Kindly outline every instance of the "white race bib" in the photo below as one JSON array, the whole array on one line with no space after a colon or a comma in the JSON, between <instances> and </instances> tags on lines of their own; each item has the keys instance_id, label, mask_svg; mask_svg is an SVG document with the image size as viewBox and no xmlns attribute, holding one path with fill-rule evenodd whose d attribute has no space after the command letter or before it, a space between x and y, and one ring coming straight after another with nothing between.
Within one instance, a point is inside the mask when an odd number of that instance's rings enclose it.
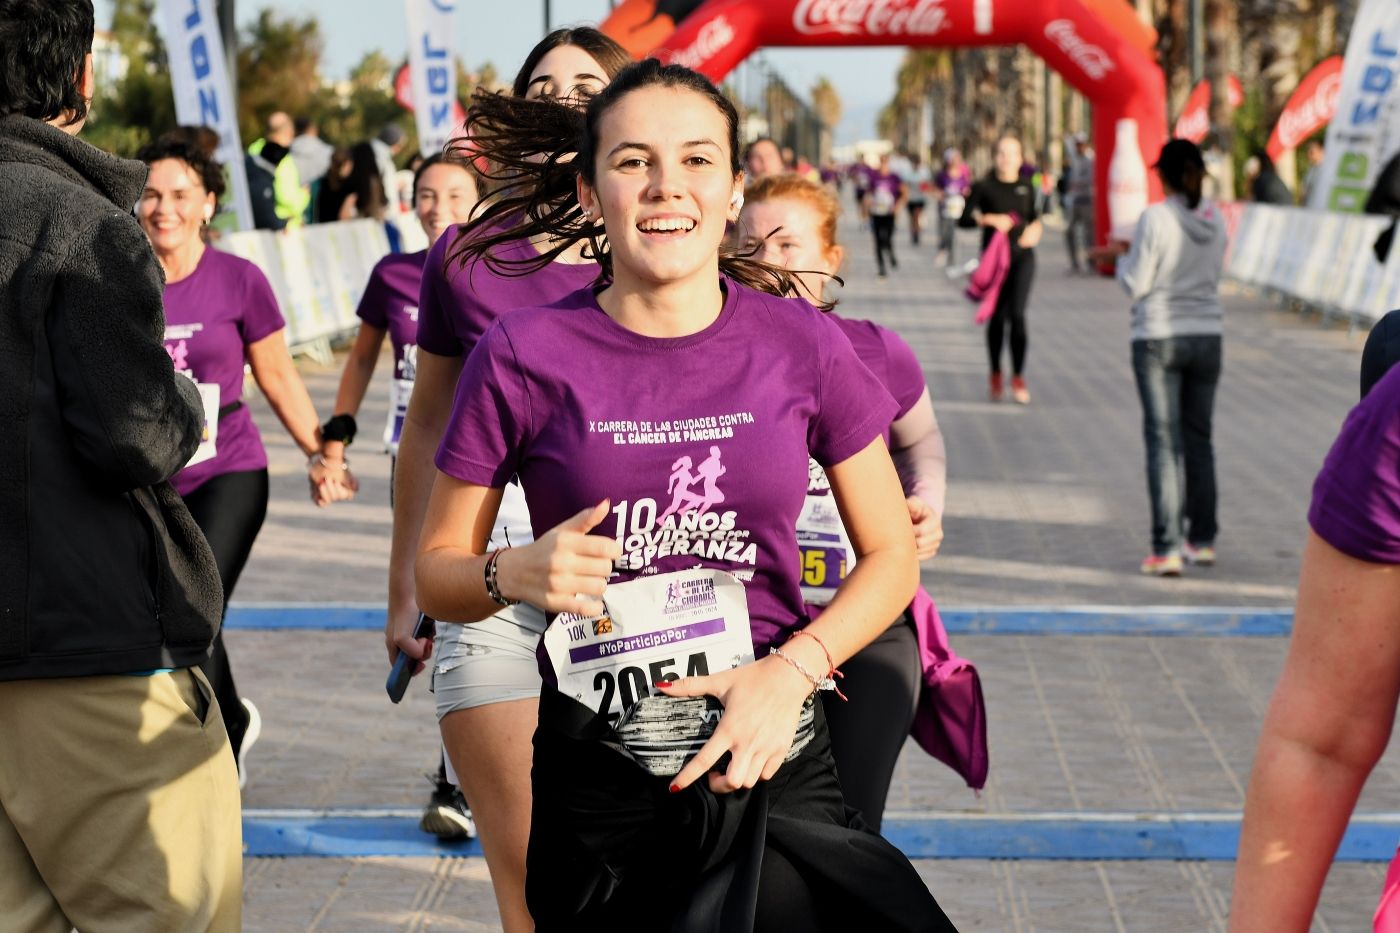
<instances>
[{"instance_id":1,"label":"white race bib","mask_svg":"<svg viewBox=\"0 0 1400 933\"><path fill-rule=\"evenodd\" d=\"M801 562L801 591L805 603L824 607L830 603L837 589L855 565L856 557L844 527L824 470L815 460L809 459L809 491L796 525L796 532Z\"/></svg>"},{"instance_id":2,"label":"white race bib","mask_svg":"<svg viewBox=\"0 0 1400 933\"><path fill-rule=\"evenodd\" d=\"M384 442L389 452L396 454L410 398L412 394L414 383L411 379L393 378L390 385L390 402L384 436Z\"/></svg>"},{"instance_id":3,"label":"white race bib","mask_svg":"<svg viewBox=\"0 0 1400 933\"><path fill-rule=\"evenodd\" d=\"M216 455L216 444L218 428L218 415L220 407L220 388L217 384L196 383L201 399L204 417L204 425L200 444L185 465L186 468L211 459Z\"/></svg>"},{"instance_id":4,"label":"white race bib","mask_svg":"<svg viewBox=\"0 0 1400 933\"><path fill-rule=\"evenodd\" d=\"M653 683L731 669L755 660L744 585L726 571L695 568L609 585L604 596L605 614L590 619L561 613L547 629L543 643L561 691L616 723L623 711L653 692Z\"/></svg>"},{"instance_id":5,"label":"white race bib","mask_svg":"<svg viewBox=\"0 0 1400 933\"><path fill-rule=\"evenodd\" d=\"M965 199L962 195L952 194L945 194L943 201L943 209L945 216L954 217L961 217L965 209Z\"/></svg>"}]
</instances>

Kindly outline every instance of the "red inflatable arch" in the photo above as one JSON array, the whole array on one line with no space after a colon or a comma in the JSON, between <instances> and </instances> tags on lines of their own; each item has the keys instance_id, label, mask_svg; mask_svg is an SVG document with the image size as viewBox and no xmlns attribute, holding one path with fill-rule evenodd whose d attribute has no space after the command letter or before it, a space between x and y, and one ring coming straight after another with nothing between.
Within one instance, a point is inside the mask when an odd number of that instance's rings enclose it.
<instances>
[{"instance_id":1,"label":"red inflatable arch","mask_svg":"<svg viewBox=\"0 0 1400 933\"><path fill-rule=\"evenodd\" d=\"M694 68L717 82L759 47L888 45L942 47L1027 45L1093 104L1097 181L1097 225L1101 241L1109 231L1108 180L1119 120L1134 119L1144 164L1151 166L1167 137L1164 76L1152 57L1153 36L1119 0L852 0L627 0L602 27L639 56L649 54ZM1159 181L1149 172L1149 198L1161 198ZM649 48L637 48L636 38L643 38Z\"/></svg>"}]
</instances>

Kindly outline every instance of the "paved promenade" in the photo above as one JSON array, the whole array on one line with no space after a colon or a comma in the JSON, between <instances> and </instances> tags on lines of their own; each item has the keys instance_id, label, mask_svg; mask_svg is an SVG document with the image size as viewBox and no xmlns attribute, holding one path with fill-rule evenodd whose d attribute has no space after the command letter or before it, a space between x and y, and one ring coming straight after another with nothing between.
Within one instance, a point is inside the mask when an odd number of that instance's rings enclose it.
<instances>
[{"instance_id":1,"label":"paved promenade","mask_svg":"<svg viewBox=\"0 0 1400 933\"><path fill-rule=\"evenodd\" d=\"M1360 341L1242 295L1227 296L1226 368L1217 408L1216 436L1221 495L1220 565L1174 580L1142 579L1135 568L1148 546L1148 516L1137 400L1129 366L1126 301L1113 281L1068 275L1059 230L1048 230L1030 313L1030 408L988 402L984 342L958 289L933 265L931 244L913 250L902 228L897 239L901 267L885 280L875 278L868 235L847 225L848 279L843 310L899 329L922 360L950 451L945 549L924 571L925 584L946 609L1180 606L1290 608L1312 477L1355 395ZM966 828L985 845L996 827L1025 860L921 858L915 864L961 930L1224 930L1232 867L1228 861L1173 861L1148 843L1162 827L1187 855L1235 825L1259 724L1287 646L1284 638L1025 635L961 635L956 646L982 670L990 716L991 779L980 799L911 743L901 760L889 804L901 844L946 855ZM422 805L437 743L430 698L417 682L402 707L390 707L381 690L386 669L381 636L368 631L234 631L227 635L239 684L264 712L264 735L252 754L245 806L253 823L275 827L318 810L393 818ZM354 465L363 487L355 503L319 511L307 501L301 460L259 398L253 406L272 455L273 499L266 525L236 594L236 603L383 604L389 532L388 458L373 452L385 405L383 363L364 415ZM427 856L247 859L248 930L496 930L494 902L481 858ZM1337 865L1314 928L1337 931L1366 929L1385 869L1373 861ZM1367 788L1359 810L1373 815L1400 812L1400 758L1390 754ZM302 367L320 410L328 410L339 372L309 364ZM1381 822L1373 837L1372 855L1400 833ZM1138 835L1146 860L1126 860Z\"/></svg>"}]
</instances>

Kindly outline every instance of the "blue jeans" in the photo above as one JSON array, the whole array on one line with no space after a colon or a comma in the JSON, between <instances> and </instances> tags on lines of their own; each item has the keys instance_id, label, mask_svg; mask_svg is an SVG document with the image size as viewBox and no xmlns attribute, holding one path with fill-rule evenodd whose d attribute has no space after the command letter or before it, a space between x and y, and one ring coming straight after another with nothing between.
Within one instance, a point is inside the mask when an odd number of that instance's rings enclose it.
<instances>
[{"instance_id":1,"label":"blue jeans","mask_svg":"<svg viewBox=\"0 0 1400 933\"><path fill-rule=\"evenodd\" d=\"M1215 394L1222 368L1222 341L1220 336L1186 336L1132 341L1133 366L1142 407L1148 486L1152 509L1152 548L1156 556L1180 552L1183 538L1195 546L1212 545L1218 531L1216 516L1217 497L1212 440L1212 418Z\"/></svg>"}]
</instances>

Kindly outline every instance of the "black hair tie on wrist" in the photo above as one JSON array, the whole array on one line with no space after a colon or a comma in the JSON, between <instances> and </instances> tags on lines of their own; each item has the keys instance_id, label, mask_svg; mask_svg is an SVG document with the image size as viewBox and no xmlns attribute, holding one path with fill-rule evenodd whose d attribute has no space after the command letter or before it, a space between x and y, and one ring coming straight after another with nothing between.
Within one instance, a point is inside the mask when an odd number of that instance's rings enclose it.
<instances>
[{"instance_id":1,"label":"black hair tie on wrist","mask_svg":"<svg viewBox=\"0 0 1400 933\"><path fill-rule=\"evenodd\" d=\"M357 432L357 425L354 416L349 414L337 414L328 420L322 428L322 441L338 441L347 446L351 445Z\"/></svg>"}]
</instances>

